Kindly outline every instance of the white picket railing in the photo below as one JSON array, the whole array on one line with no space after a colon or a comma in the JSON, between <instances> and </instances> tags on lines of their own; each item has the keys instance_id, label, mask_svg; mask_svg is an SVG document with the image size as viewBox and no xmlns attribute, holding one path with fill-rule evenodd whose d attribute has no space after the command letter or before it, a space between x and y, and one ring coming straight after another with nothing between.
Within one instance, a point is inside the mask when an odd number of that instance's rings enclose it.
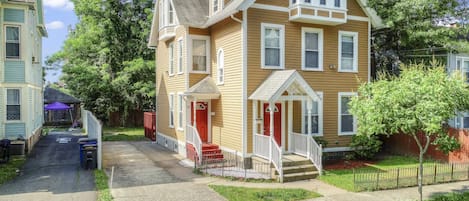
<instances>
[{"instance_id":1,"label":"white picket railing","mask_svg":"<svg viewBox=\"0 0 469 201\"><path fill-rule=\"evenodd\" d=\"M291 150L296 154L301 155L307 157L308 153L308 146L307 148L308 140L308 135L304 134L294 133L292 132L290 136L291 136L291 146L292 144Z\"/></svg>"},{"instance_id":2,"label":"white picket railing","mask_svg":"<svg viewBox=\"0 0 469 201\"><path fill-rule=\"evenodd\" d=\"M312 136L309 138L310 142L310 147L309 154L308 158L311 160L318 170L320 175L321 173L322 175L322 154L323 150L322 149L322 145L317 143Z\"/></svg>"},{"instance_id":3,"label":"white picket railing","mask_svg":"<svg viewBox=\"0 0 469 201\"><path fill-rule=\"evenodd\" d=\"M254 136L254 154L255 154L266 159L269 159L269 151L270 137L268 136L263 135L255 133Z\"/></svg>"},{"instance_id":4,"label":"white picket railing","mask_svg":"<svg viewBox=\"0 0 469 201\"><path fill-rule=\"evenodd\" d=\"M271 142L270 143L272 144L271 153L271 159L275 167L279 174L279 180L282 184L283 182L283 168L282 159L283 155L282 150L276 142L274 138L271 138Z\"/></svg>"},{"instance_id":5,"label":"white picket railing","mask_svg":"<svg viewBox=\"0 0 469 201\"><path fill-rule=\"evenodd\" d=\"M202 161L202 141L198 132L197 129L192 126L188 125L186 127L186 141L192 144L196 150L196 151L198 155L198 162L201 163Z\"/></svg>"}]
</instances>

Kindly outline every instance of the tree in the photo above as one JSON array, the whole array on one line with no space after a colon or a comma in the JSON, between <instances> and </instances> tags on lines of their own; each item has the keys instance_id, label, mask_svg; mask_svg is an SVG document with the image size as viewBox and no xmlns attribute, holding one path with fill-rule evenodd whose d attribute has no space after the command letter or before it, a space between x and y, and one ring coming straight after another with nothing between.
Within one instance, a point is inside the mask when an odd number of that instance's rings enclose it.
<instances>
[{"instance_id":1,"label":"tree","mask_svg":"<svg viewBox=\"0 0 469 201\"><path fill-rule=\"evenodd\" d=\"M448 135L444 125L447 120L456 116L456 111L466 111L469 107L469 90L464 79L459 73L447 74L442 66L437 65L434 61L429 67L422 64L414 64L402 67L401 76L394 76L387 74L381 74L376 82L362 84L358 89L359 95L350 101L351 112L357 119L359 123L358 131L358 135L376 135L383 134L390 135L401 133L412 136L419 148L419 171L418 180L420 199L422 201L422 189L423 157L431 142L447 152L459 148L456 139ZM419 138L420 134L425 137Z\"/></svg>"},{"instance_id":2,"label":"tree","mask_svg":"<svg viewBox=\"0 0 469 201\"><path fill-rule=\"evenodd\" d=\"M81 99L84 104L85 108L93 112L102 120L106 121L110 112L120 112L122 125L126 122L127 112L131 110L139 110L146 109L154 105L155 88L149 86L154 86L155 80L154 50L146 48L146 42L149 36L152 16L152 0L134 0L130 1L112 0L73 0L79 21L75 29L70 32L61 50L50 57L46 63L48 67L61 67L63 74L61 78L73 95Z\"/></svg>"},{"instance_id":3,"label":"tree","mask_svg":"<svg viewBox=\"0 0 469 201\"><path fill-rule=\"evenodd\" d=\"M423 60L429 63L432 59L433 55L441 55L442 62L446 56L443 51L469 51L469 45L467 38L468 34L467 19L467 0L369 0L368 5L376 10L378 15L381 17L386 28L377 30L373 30L373 43L372 48L377 70L383 70L395 74L399 73L399 68L400 63L408 64ZM447 26L452 24L456 26Z\"/></svg>"}]
</instances>

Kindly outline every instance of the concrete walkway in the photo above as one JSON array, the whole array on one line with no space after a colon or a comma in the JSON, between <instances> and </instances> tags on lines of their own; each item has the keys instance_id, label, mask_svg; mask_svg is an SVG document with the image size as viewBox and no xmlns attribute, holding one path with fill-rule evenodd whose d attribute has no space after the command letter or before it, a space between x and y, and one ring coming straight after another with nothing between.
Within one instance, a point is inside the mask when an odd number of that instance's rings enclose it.
<instances>
[{"instance_id":1,"label":"concrete walkway","mask_svg":"<svg viewBox=\"0 0 469 201\"><path fill-rule=\"evenodd\" d=\"M394 190L355 193L340 189L318 180L299 181L281 184L282 183L256 183L233 181L211 177L203 177L193 174L191 167L183 167L181 161L183 158L175 153L169 151L158 145L147 142L105 142L103 147L104 165L109 175L111 166L115 167L113 190L111 190L115 200L215 200L226 200L206 185L218 185L235 186L255 188L300 188L320 193L323 197L317 198L311 200L324 201L392 201L417 200L419 196L416 188L406 188ZM424 199L427 199L437 194L451 192L469 191L469 182L458 182L436 185L424 186Z\"/></svg>"},{"instance_id":2,"label":"concrete walkway","mask_svg":"<svg viewBox=\"0 0 469 201\"><path fill-rule=\"evenodd\" d=\"M78 134L72 134L69 132L51 132L48 136L42 137L28 156L25 164L22 170L22 175L0 186L0 201L61 201L66 200L93 201L97 198L93 173L90 171L80 168L79 159L79 148L77 143L77 139L82 136ZM67 143L59 143L58 139L71 140Z\"/></svg>"}]
</instances>

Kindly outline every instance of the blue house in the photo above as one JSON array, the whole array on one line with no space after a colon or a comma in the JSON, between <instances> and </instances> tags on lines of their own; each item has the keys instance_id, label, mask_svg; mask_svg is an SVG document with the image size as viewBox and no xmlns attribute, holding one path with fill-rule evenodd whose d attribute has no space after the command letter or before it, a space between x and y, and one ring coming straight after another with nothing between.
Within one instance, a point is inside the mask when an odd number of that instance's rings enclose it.
<instances>
[{"instance_id":1,"label":"blue house","mask_svg":"<svg viewBox=\"0 0 469 201\"><path fill-rule=\"evenodd\" d=\"M39 138L42 128L43 120L43 93L42 46L42 38L47 36L47 32L44 24L42 0L0 0L0 36L2 45L0 49L0 139L6 138L11 139L24 138L26 141L26 149L31 150L35 143Z\"/></svg>"}]
</instances>

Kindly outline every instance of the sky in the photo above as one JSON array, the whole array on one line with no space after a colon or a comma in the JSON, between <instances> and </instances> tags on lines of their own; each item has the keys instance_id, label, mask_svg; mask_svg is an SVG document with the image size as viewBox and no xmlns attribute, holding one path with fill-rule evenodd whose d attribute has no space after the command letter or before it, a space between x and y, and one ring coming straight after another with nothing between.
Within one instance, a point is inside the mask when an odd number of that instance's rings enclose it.
<instances>
[{"instance_id":1,"label":"sky","mask_svg":"<svg viewBox=\"0 0 469 201\"><path fill-rule=\"evenodd\" d=\"M73 10L74 7L72 2L69 0L44 0L44 16L48 33L48 37L43 39L43 47L42 51L43 55L43 62L49 56L60 50L67 36L69 26L74 27L78 20ZM52 71L48 70L46 73L46 82L54 82L59 81L60 71Z\"/></svg>"}]
</instances>

